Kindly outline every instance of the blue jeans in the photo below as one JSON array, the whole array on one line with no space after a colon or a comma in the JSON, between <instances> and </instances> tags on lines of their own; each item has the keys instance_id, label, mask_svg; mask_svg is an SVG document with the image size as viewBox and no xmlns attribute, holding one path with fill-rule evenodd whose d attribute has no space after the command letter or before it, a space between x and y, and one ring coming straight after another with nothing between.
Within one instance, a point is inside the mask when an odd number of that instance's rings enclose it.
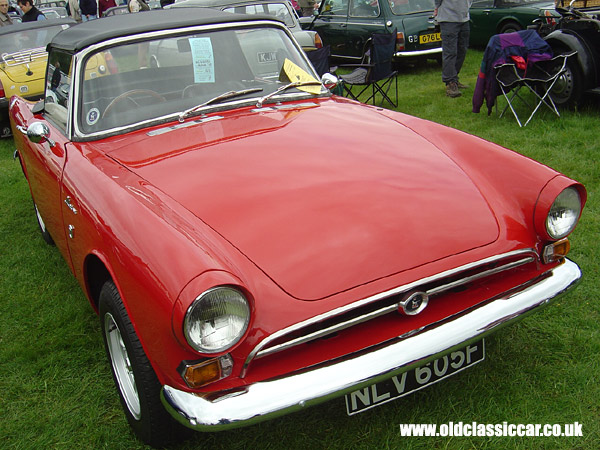
<instances>
[{"instance_id":1,"label":"blue jeans","mask_svg":"<svg viewBox=\"0 0 600 450\"><path fill-rule=\"evenodd\" d=\"M469 21L463 23L455 22L440 22L442 45L442 81L447 84L453 81L458 82L458 76L464 62L469 42L470 28Z\"/></svg>"}]
</instances>

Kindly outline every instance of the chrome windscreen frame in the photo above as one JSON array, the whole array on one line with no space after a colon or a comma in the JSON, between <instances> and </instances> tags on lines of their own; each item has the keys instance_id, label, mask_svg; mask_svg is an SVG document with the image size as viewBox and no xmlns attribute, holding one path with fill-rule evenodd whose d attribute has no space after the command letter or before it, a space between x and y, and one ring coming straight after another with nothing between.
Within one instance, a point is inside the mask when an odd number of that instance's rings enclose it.
<instances>
[{"instance_id":1,"label":"chrome windscreen frame","mask_svg":"<svg viewBox=\"0 0 600 450\"><path fill-rule=\"evenodd\" d=\"M307 63L311 67L310 61L289 29L279 22L264 20L232 22L224 24L216 24L188 27L176 28L137 34L111 39L88 47L75 54L73 58L73 74L71 86L69 94L69 104L67 134L72 141L91 141L121 134L164 122L177 120L178 112L128 125L113 128L93 133L85 133L78 126L77 118L79 113L84 73L83 65L89 54L102 50L106 50L117 45L134 43L150 39L204 31L212 31L236 28L265 27L275 27L286 33ZM248 99L228 102L229 107L242 106L249 103ZM309 98L313 96L304 94L284 94L283 97L296 98ZM215 107L210 110L218 111L226 108Z\"/></svg>"}]
</instances>

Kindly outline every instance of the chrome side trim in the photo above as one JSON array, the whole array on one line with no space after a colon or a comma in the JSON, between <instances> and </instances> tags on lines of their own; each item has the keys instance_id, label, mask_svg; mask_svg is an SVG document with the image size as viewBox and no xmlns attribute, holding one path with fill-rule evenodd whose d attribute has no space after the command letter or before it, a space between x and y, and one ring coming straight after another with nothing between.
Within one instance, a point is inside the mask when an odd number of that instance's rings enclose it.
<instances>
[{"instance_id":1,"label":"chrome side trim","mask_svg":"<svg viewBox=\"0 0 600 450\"><path fill-rule=\"evenodd\" d=\"M448 320L368 353L362 353L345 360L337 360L305 371L252 384L235 389L199 394L182 391L169 386L163 386L161 393L162 402L170 414L184 425L199 431L216 431L249 425L299 410L340 396L415 368L466 345L473 343L504 326L520 319L546 305L576 285L582 276L580 268L572 261L566 260L562 264L506 295Z\"/></svg>"},{"instance_id":2,"label":"chrome side trim","mask_svg":"<svg viewBox=\"0 0 600 450\"><path fill-rule=\"evenodd\" d=\"M536 256L534 249L522 249L494 256L458 267L393 289L352 303L298 323L274 333L263 340L251 351L243 365L240 376L244 378L252 360L273 353L270 349L266 351L261 350L272 342L290 333L311 325L343 314L371 303L415 288L431 282L455 275L461 272L471 270L477 267L504 259L521 255L529 255L528 257L514 263L520 265L533 261ZM390 312L390 308L385 308L368 315L364 321L356 320L340 324L337 328L331 327L321 332L315 333L308 339L299 338L290 342L297 345L333 332L342 330L362 322ZM458 281L449 285L440 287L427 292L431 296L444 290L454 288L461 282L466 283L479 278L479 274ZM511 264L507 269L500 267L482 274L481 276L487 276L502 270L507 270L516 267ZM287 347L291 346L287 343L277 346L278 351L283 350L283 346Z\"/></svg>"}]
</instances>

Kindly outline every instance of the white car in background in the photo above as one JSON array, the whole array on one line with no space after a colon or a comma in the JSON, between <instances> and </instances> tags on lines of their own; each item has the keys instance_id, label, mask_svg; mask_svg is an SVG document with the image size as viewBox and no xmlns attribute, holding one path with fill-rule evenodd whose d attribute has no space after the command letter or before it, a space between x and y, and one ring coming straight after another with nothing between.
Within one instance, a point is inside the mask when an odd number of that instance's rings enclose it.
<instances>
[{"instance_id":1,"label":"white car in background","mask_svg":"<svg viewBox=\"0 0 600 450\"><path fill-rule=\"evenodd\" d=\"M201 7L217 9L227 12L260 15L273 17L285 23L305 52L307 52L323 47L322 41L318 33L314 31L302 30L297 14L291 4L288 0L181 0L165 7L165 9L171 8L188 7Z\"/></svg>"}]
</instances>

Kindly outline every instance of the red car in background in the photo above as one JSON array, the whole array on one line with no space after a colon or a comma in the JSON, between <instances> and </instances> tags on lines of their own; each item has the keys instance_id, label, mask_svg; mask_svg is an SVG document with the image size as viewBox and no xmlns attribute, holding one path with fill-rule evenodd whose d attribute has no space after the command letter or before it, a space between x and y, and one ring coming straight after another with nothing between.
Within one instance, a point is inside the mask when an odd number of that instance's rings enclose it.
<instances>
[{"instance_id":1,"label":"red car in background","mask_svg":"<svg viewBox=\"0 0 600 450\"><path fill-rule=\"evenodd\" d=\"M476 137L411 116L330 95L336 80L326 73L319 81L306 56L283 23L265 18L194 8L145 12L143 22L130 13L83 23L60 33L51 41L44 99L36 104L14 96L10 102L10 116L18 157L29 185L43 238L58 247L100 320L104 341L125 415L138 436L150 445L161 446L184 435L182 425L200 431L222 430L255 423L344 395L349 415L364 411L472 366L484 358L484 336L545 306L579 282L581 269L567 258L569 239L587 199L583 185L541 164ZM86 77L88 66L111 52L111 70L102 77ZM57 84L67 95L54 95Z\"/></svg>"}]
</instances>

